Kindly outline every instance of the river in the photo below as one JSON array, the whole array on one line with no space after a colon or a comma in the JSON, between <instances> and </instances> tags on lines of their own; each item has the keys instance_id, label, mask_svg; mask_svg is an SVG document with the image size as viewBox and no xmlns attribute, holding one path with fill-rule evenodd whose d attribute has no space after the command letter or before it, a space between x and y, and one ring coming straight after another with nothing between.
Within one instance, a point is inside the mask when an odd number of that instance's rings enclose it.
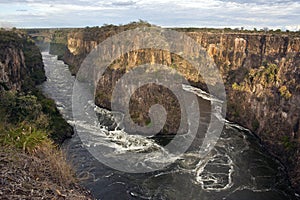
<instances>
[{"instance_id":1,"label":"river","mask_svg":"<svg viewBox=\"0 0 300 200\"><path fill-rule=\"evenodd\" d=\"M81 180L83 185L98 199L108 200L139 199L150 199L171 200L175 199L182 200L196 199L207 200L280 200L296 199L295 195L291 189L285 170L279 161L272 157L260 143L259 139L248 130L238 125L226 121L222 134L212 151L202 160L197 152L198 145L196 139L193 143L191 148L172 164L161 170L145 173L126 173L112 169L101 163L90 154L82 143L79 136L75 133L75 135L64 143L63 147L77 171L77 175ZM44 93L51 98L55 100L58 108L69 123L73 125L75 123L72 116L72 98L73 86L75 79L70 73L67 67L62 61L57 60L57 56L42 52L47 79L47 81L41 86ZM106 129L106 136L110 138L117 135L126 146L126 142L131 142L128 135L120 130L114 130ZM99 108L89 102L86 107L93 107L98 113L102 119L101 123L110 122L112 114L107 110ZM126 148L133 148L141 142L156 145L154 140L144 137L139 137L140 140ZM88 131L92 131L93 127L84 121L77 122L76 126L80 127ZM202 101L204 109L209 102L203 99ZM192 92L197 93L196 88L189 88ZM113 143L119 143L115 140L107 140Z\"/></svg>"}]
</instances>

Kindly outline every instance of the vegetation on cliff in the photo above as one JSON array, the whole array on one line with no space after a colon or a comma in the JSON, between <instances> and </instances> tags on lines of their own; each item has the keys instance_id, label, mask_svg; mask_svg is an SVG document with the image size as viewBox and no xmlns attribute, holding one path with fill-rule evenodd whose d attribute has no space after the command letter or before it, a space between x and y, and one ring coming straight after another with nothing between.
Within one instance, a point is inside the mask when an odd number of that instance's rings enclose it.
<instances>
[{"instance_id":1,"label":"vegetation on cliff","mask_svg":"<svg viewBox=\"0 0 300 200\"><path fill-rule=\"evenodd\" d=\"M292 95L289 91L287 86L285 85L284 84L284 80L281 80L281 78L279 74L279 69L278 65L270 63L266 63L260 67L255 69L255 68L249 70L249 71L245 76L243 81L239 83L235 82L232 85L232 89L234 90L248 92L257 92L256 90L256 86L259 85L264 89L271 88L271 89L275 89L280 93L281 97L284 97L287 101Z\"/></svg>"},{"instance_id":2,"label":"vegetation on cliff","mask_svg":"<svg viewBox=\"0 0 300 200\"><path fill-rule=\"evenodd\" d=\"M231 99L228 104L228 114L234 121L245 124L252 130L257 133L258 133L263 142L269 149L271 153L277 157L284 163L288 170L292 181L296 189L299 187L300 172L298 164L299 162L299 150L300 146L298 137L299 127L299 121L297 109L297 104L299 91L299 80L295 74L287 78L288 73L283 72L285 66L283 67L278 64L267 62L262 67L250 69L241 82L235 82L232 84ZM299 70L299 66L295 66L294 70ZM245 106L249 104L251 106Z\"/></svg>"},{"instance_id":3,"label":"vegetation on cliff","mask_svg":"<svg viewBox=\"0 0 300 200\"><path fill-rule=\"evenodd\" d=\"M56 107L54 101L44 96L35 85L42 83L46 79L41 55L31 38L16 29L15 31L0 31L0 59L1 63L0 84L0 164L1 168L0 177L0 194L3 199L29 199L36 198L57 199L61 198L66 199L90 199L89 194L80 187L71 167L66 161L65 157L58 147L63 141L73 133L72 127L64 120Z\"/></svg>"},{"instance_id":4,"label":"vegetation on cliff","mask_svg":"<svg viewBox=\"0 0 300 200\"><path fill-rule=\"evenodd\" d=\"M41 118L49 121L43 125L49 135L49 137L57 143L61 143L73 133L72 127L65 122L56 107L54 101L44 96L35 86L46 80L41 54L31 38L25 34L19 31L0 31L0 58L3 63L1 67L4 72L0 77L8 77L1 79L4 81L0 81L0 86L1 108L2 112L0 116L2 116L1 121L15 125L25 121L32 123ZM9 88L10 82L14 81L18 84L17 88Z\"/></svg>"},{"instance_id":5,"label":"vegetation on cliff","mask_svg":"<svg viewBox=\"0 0 300 200\"><path fill-rule=\"evenodd\" d=\"M18 126L21 124L30 124L34 128L41 129L46 132L48 137L52 139L55 143L60 144L67 138L71 136L73 132L72 127L66 123L57 109L55 104L53 100L47 98L43 95L36 89L32 92L27 94L23 93L19 93L12 91L2 91L0 94L1 103L0 101L0 118L2 127L13 127Z\"/></svg>"}]
</instances>

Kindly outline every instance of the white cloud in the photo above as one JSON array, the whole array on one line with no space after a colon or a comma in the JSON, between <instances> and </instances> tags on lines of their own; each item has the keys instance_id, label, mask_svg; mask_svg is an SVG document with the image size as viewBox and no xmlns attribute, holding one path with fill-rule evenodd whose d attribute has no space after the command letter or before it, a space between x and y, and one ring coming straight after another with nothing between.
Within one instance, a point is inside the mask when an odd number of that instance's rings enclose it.
<instances>
[{"instance_id":1,"label":"white cloud","mask_svg":"<svg viewBox=\"0 0 300 200\"><path fill-rule=\"evenodd\" d=\"M256 27L260 28L265 27L276 27L286 28L292 30L298 30L300 16L299 12L300 8L300 2L297 0L209 0L151 0L76 0L72 1L66 0L53 0L49 1L43 0L2 0L0 3L0 21L13 24L19 27L29 27L42 26L44 27L101 25L104 23L115 23L113 24L127 23L134 20L143 19L161 26L191 26L222 27L226 26L237 27ZM22 12L17 10L25 10Z\"/></svg>"}]
</instances>

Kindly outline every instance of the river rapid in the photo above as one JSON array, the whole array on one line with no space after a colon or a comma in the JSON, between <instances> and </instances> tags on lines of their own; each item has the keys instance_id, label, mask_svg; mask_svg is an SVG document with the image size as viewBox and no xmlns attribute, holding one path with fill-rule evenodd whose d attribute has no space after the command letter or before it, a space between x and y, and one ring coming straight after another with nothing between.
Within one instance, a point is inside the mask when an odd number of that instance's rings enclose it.
<instances>
[{"instance_id":1,"label":"river rapid","mask_svg":"<svg viewBox=\"0 0 300 200\"><path fill-rule=\"evenodd\" d=\"M200 157L199 152L200 145L196 139L192 144L188 151L179 158L174 159L174 163L160 170L154 172L133 174L115 170L101 163L90 154L82 143L79 136L75 133L73 137L65 142L63 147L77 171L77 175L81 179L84 186L89 189L95 198L104 200L143 199L190 200L188 199L215 200L287 200L297 199L291 188L284 168L280 162L271 156L261 144L258 138L248 130L236 124L226 121L221 136L213 149L204 159ZM74 121L72 111L72 100L73 86L75 79L68 70L68 66L58 60L56 56L42 52L47 80L41 87L44 93L55 101L59 110L70 124L88 132L99 130L92 125L98 123L90 123L86 121ZM108 124L114 120L110 111L95 106L91 98L84 107L94 110L98 114L100 121L103 142L100 144L119 151L145 150L150 151L159 145L155 140L145 137L134 138L122 130L109 128ZM201 116L204 128L208 124L207 117L210 113L209 104L213 99L206 98L202 91L192 87L187 87L186 90L199 96L201 110L208 115ZM94 139L92 134L89 134L90 140ZM165 159L173 159L171 155Z\"/></svg>"}]
</instances>

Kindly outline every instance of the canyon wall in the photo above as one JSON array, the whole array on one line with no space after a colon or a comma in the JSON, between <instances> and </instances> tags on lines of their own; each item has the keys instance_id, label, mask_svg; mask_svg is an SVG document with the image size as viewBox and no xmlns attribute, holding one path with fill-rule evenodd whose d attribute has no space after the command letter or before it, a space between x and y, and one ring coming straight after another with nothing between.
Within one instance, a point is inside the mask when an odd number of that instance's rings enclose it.
<instances>
[{"instance_id":1,"label":"canyon wall","mask_svg":"<svg viewBox=\"0 0 300 200\"><path fill-rule=\"evenodd\" d=\"M1 31L0 40L0 61L0 83L3 88L10 90L16 90L20 91L27 81L31 80L35 84L41 83L46 80L45 72L43 67L44 67L42 60L41 54L38 48L30 38L21 33L15 33L7 31Z\"/></svg>"},{"instance_id":2,"label":"canyon wall","mask_svg":"<svg viewBox=\"0 0 300 200\"><path fill-rule=\"evenodd\" d=\"M210 56L213 57L223 76L227 91L227 101L228 105L227 118L240 124L256 133L266 145L271 153L278 157L289 169L291 179L294 184L295 188L300 189L299 180L300 175L299 166L300 162L299 157L300 131L299 127L300 119L300 56L299 52L300 44L300 35L276 34L221 34L199 33L187 33L204 47L206 48Z\"/></svg>"},{"instance_id":3,"label":"canyon wall","mask_svg":"<svg viewBox=\"0 0 300 200\"><path fill-rule=\"evenodd\" d=\"M288 169L292 182L296 189L300 189L300 154L299 150L300 140L300 57L299 53L300 45L300 33L292 33L238 32L219 30L201 30L175 29L179 31L183 31L197 42L204 47L219 69L224 81L227 95L227 118L248 128L257 134L272 154L278 157ZM145 63L159 63L174 67L183 74L194 85L205 89L205 85L187 62L168 52L150 50L144 49L124 55L107 70L107 75L98 86L98 95L95 101L98 105L109 108L110 104L111 89L116 81L129 69L137 65ZM77 30L68 34L67 43L67 49L63 57L64 61L71 66L71 71L75 74L84 59L92 49L105 39L110 36L129 29L128 27L108 26L101 28ZM146 88L142 94L153 97L158 93L148 93ZM147 120L147 115L140 118ZM170 121L174 121L171 116Z\"/></svg>"},{"instance_id":4,"label":"canyon wall","mask_svg":"<svg viewBox=\"0 0 300 200\"><path fill-rule=\"evenodd\" d=\"M41 129L46 132L52 140L58 144L61 144L65 139L70 137L73 133L73 129L62 117L58 110L54 101L44 96L40 90L36 86L44 82L46 78L42 56L39 49L35 44L31 37L19 30L13 31L9 31L1 30L0 33L0 127L1 129L5 128L9 130L18 127L23 124L29 124L32 128Z\"/></svg>"}]
</instances>

